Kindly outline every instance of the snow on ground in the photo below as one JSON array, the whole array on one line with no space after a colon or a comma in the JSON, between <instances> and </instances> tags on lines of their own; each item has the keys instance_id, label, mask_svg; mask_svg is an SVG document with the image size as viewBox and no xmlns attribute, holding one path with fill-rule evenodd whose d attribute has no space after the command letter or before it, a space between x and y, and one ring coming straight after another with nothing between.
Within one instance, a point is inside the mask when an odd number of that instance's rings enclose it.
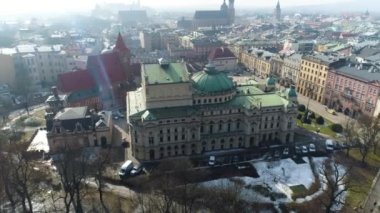
<instances>
[{"instance_id":1,"label":"snow on ground","mask_svg":"<svg viewBox=\"0 0 380 213\"><path fill-rule=\"evenodd\" d=\"M251 201L253 200L257 202L272 202L269 197L265 197L248 187L253 186L260 185L270 189L272 192L285 194L287 198L277 199L277 201L286 202L292 202L292 193L291 186L302 185L309 189L315 180L313 173L310 166L308 158L304 156L303 160L307 163L297 164L292 159L284 159L279 161L269 162L252 162L260 177L259 178L245 177L238 178L244 181L245 186L241 191L241 195L243 199ZM220 179L211 181L203 183L206 187L224 187L233 186L233 182L228 179ZM321 158L313 158L316 168L320 168L325 160L328 158L323 157ZM303 202L312 199L316 196L311 195L304 199L297 200L297 202ZM323 192L321 188L319 193L318 191L318 195Z\"/></svg>"}]
</instances>

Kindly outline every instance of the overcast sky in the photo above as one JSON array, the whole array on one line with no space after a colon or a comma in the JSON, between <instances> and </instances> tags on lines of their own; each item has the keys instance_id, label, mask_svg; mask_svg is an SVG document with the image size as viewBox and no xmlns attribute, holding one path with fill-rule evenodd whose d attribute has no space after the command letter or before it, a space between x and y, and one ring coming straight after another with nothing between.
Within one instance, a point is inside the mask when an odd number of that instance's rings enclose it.
<instances>
[{"instance_id":1,"label":"overcast sky","mask_svg":"<svg viewBox=\"0 0 380 213\"><path fill-rule=\"evenodd\" d=\"M123 0L125 1L117 0L1 0L0 14L2 15L11 14L9 15L16 14L36 12L42 12L40 11L56 13L71 11L88 11L92 9L96 3L102 4L103 3L120 3L131 4L137 0ZM184 8L215 9L221 5L222 0L141 0L141 5L157 9L169 9L171 10L176 8L180 9ZM328 4L340 2L344 2L342 6L365 1L365 4L371 4L366 7L373 8L374 5L379 6L378 0L280 0L282 8L318 4ZM278 0L235 0L235 7L238 9L250 9L266 7L274 7Z\"/></svg>"}]
</instances>

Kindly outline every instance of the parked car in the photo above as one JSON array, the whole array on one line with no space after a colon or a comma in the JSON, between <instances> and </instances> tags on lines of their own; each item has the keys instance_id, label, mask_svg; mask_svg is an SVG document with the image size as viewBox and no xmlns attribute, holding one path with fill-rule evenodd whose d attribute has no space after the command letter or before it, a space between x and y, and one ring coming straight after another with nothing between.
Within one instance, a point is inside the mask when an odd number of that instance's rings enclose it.
<instances>
[{"instance_id":1,"label":"parked car","mask_svg":"<svg viewBox=\"0 0 380 213\"><path fill-rule=\"evenodd\" d=\"M236 168L239 170L247 169L253 166L249 163L245 162L244 163L240 163L236 164Z\"/></svg>"},{"instance_id":2,"label":"parked car","mask_svg":"<svg viewBox=\"0 0 380 213\"><path fill-rule=\"evenodd\" d=\"M274 153L274 157L276 158L280 158L280 151L278 150L277 149Z\"/></svg>"},{"instance_id":3,"label":"parked car","mask_svg":"<svg viewBox=\"0 0 380 213\"><path fill-rule=\"evenodd\" d=\"M290 155L289 154L289 148L287 147L285 147L283 151L283 155L286 156Z\"/></svg>"},{"instance_id":4,"label":"parked car","mask_svg":"<svg viewBox=\"0 0 380 213\"><path fill-rule=\"evenodd\" d=\"M301 147L299 146L295 146L295 153L297 154L301 154L302 152Z\"/></svg>"},{"instance_id":5,"label":"parked car","mask_svg":"<svg viewBox=\"0 0 380 213\"><path fill-rule=\"evenodd\" d=\"M119 116L115 115L113 117L114 120L119 120Z\"/></svg>"},{"instance_id":6,"label":"parked car","mask_svg":"<svg viewBox=\"0 0 380 213\"><path fill-rule=\"evenodd\" d=\"M327 109L327 112L333 115L337 115L337 114L334 109Z\"/></svg>"},{"instance_id":7,"label":"parked car","mask_svg":"<svg viewBox=\"0 0 380 213\"><path fill-rule=\"evenodd\" d=\"M210 156L209 158L208 165L211 166L215 166L216 161L216 157L214 156Z\"/></svg>"},{"instance_id":8,"label":"parked car","mask_svg":"<svg viewBox=\"0 0 380 213\"><path fill-rule=\"evenodd\" d=\"M307 154L308 152L308 148L306 146L302 146L302 152L303 154Z\"/></svg>"},{"instance_id":9,"label":"parked car","mask_svg":"<svg viewBox=\"0 0 380 213\"><path fill-rule=\"evenodd\" d=\"M333 151L334 149L334 141L330 139L328 139L325 141L325 145L326 151Z\"/></svg>"},{"instance_id":10,"label":"parked car","mask_svg":"<svg viewBox=\"0 0 380 213\"><path fill-rule=\"evenodd\" d=\"M316 152L316 146L313 144L309 144L309 152L313 153Z\"/></svg>"},{"instance_id":11,"label":"parked car","mask_svg":"<svg viewBox=\"0 0 380 213\"><path fill-rule=\"evenodd\" d=\"M133 162L131 160L127 160L121 167L119 171L119 174L120 178L123 178L129 175L131 170L133 169Z\"/></svg>"},{"instance_id":12,"label":"parked car","mask_svg":"<svg viewBox=\"0 0 380 213\"><path fill-rule=\"evenodd\" d=\"M130 170L130 175L133 176L139 175L142 171L143 169L142 165L137 165L133 166L133 167L131 171Z\"/></svg>"}]
</instances>

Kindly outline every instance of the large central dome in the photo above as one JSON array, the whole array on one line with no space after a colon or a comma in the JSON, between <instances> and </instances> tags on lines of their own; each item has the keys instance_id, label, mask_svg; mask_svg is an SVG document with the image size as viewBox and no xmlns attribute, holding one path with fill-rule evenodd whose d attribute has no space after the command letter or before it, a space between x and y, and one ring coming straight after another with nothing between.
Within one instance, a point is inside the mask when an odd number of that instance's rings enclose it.
<instances>
[{"instance_id":1,"label":"large central dome","mask_svg":"<svg viewBox=\"0 0 380 213\"><path fill-rule=\"evenodd\" d=\"M198 91L210 93L221 92L230 91L234 88L234 84L233 82L225 73L217 71L213 65L209 64L208 64L203 71L195 73L192 78L194 88L198 90Z\"/></svg>"}]
</instances>

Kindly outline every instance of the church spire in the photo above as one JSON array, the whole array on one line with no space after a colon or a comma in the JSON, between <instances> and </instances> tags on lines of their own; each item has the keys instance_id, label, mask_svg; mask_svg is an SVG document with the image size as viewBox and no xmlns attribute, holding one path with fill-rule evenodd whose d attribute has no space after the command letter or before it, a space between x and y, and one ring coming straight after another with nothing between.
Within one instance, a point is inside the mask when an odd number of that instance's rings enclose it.
<instances>
[{"instance_id":1,"label":"church spire","mask_svg":"<svg viewBox=\"0 0 380 213\"><path fill-rule=\"evenodd\" d=\"M276 21L280 21L281 19L281 12L280 1L278 0L275 11L275 17Z\"/></svg>"},{"instance_id":2,"label":"church spire","mask_svg":"<svg viewBox=\"0 0 380 213\"><path fill-rule=\"evenodd\" d=\"M115 48L114 46L114 51L117 51L123 53L129 52L129 50L126 46L120 32L119 32L116 43Z\"/></svg>"}]
</instances>

